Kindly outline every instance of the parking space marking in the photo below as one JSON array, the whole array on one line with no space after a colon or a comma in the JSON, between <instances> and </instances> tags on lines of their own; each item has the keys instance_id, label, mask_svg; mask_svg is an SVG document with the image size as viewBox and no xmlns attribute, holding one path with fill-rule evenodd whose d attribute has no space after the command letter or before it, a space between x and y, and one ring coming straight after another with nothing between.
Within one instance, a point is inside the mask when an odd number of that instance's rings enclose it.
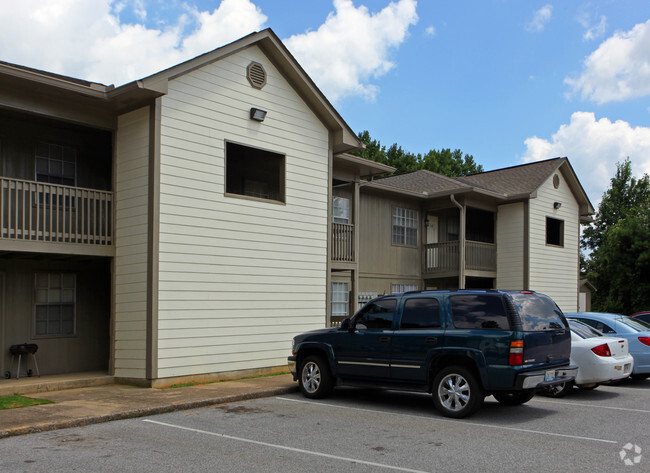
<instances>
[{"instance_id":1,"label":"parking space marking","mask_svg":"<svg viewBox=\"0 0 650 473\"><path fill-rule=\"evenodd\" d=\"M217 437L262 446L305 454L327 458L335 460L349 462L397 471L416 473L428 473L428 472L383 464L345 457L337 456L329 454L296 448L259 441L213 432L197 429L182 426L148 419L142 420L145 422L158 425Z\"/></svg>"},{"instance_id":2,"label":"parking space marking","mask_svg":"<svg viewBox=\"0 0 650 473\"><path fill-rule=\"evenodd\" d=\"M429 417L426 418L436 421L479 427L485 427L503 430L536 434L541 435L583 440L613 444L618 444L618 441L579 436L573 435L526 429L479 423L471 422L463 420L457 420ZM276 399L292 402L310 404L314 404L331 407L335 407L338 409L346 409L362 411L372 413L385 413L395 415L411 417L421 419L424 417L407 414L401 414L388 411L382 411L346 406L341 406L320 402L280 397L276 397Z\"/></svg>"},{"instance_id":3,"label":"parking space marking","mask_svg":"<svg viewBox=\"0 0 650 473\"><path fill-rule=\"evenodd\" d=\"M615 410L643 413L650 413L650 410L646 410L629 408L610 406L605 406L597 404L591 404L575 402L567 401L560 401L548 400L534 399L533 403L534 402L554 404L567 405L594 408L600 410L604 409Z\"/></svg>"}]
</instances>

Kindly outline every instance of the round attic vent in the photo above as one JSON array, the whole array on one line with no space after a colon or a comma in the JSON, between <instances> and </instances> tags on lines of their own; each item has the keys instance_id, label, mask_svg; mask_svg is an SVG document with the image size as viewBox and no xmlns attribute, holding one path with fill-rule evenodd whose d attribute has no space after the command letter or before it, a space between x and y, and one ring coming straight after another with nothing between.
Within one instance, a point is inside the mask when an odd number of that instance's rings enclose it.
<instances>
[{"instance_id":1,"label":"round attic vent","mask_svg":"<svg viewBox=\"0 0 650 473\"><path fill-rule=\"evenodd\" d=\"M266 73L262 65L256 62L251 62L247 68L247 78L252 87L260 89L266 84Z\"/></svg>"},{"instance_id":2,"label":"round attic vent","mask_svg":"<svg viewBox=\"0 0 650 473\"><path fill-rule=\"evenodd\" d=\"M560 184L560 178L558 174L555 174L553 177L553 185L555 189L559 188Z\"/></svg>"}]
</instances>

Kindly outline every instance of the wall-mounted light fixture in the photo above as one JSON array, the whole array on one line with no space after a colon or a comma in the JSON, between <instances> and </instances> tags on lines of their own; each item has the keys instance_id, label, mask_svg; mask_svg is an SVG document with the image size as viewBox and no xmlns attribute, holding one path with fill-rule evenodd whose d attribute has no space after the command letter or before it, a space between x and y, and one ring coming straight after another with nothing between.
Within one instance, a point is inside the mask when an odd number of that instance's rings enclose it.
<instances>
[{"instance_id":1,"label":"wall-mounted light fixture","mask_svg":"<svg viewBox=\"0 0 650 473\"><path fill-rule=\"evenodd\" d=\"M267 113L266 111L256 108L251 108L250 111L250 119L260 122L264 121L265 118Z\"/></svg>"},{"instance_id":2,"label":"wall-mounted light fixture","mask_svg":"<svg viewBox=\"0 0 650 473\"><path fill-rule=\"evenodd\" d=\"M429 219L427 218L425 218L424 222L424 226L427 227L429 227L430 223Z\"/></svg>"},{"instance_id":3,"label":"wall-mounted light fixture","mask_svg":"<svg viewBox=\"0 0 650 473\"><path fill-rule=\"evenodd\" d=\"M556 210L561 209L559 208L563 205L562 204L561 202L554 202L553 207Z\"/></svg>"}]
</instances>

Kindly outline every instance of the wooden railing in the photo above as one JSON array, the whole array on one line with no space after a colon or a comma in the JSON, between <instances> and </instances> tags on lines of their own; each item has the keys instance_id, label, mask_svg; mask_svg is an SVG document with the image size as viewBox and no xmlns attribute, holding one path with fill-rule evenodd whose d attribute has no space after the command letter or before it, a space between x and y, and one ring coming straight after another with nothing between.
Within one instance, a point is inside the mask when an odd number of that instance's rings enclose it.
<instances>
[{"instance_id":1,"label":"wooden railing","mask_svg":"<svg viewBox=\"0 0 650 473\"><path fill-rule=\"evenodd\" d=\"M459 241L452 241L425 245L425 262L424 273L432 273L457 272L459 268ZM465 248L465 266L467 270L490 271L496 271L496 245L491 243L487 243L472 241L466 241Z\"/></svg>"},{"instance_id":2,"label":"wooden railing","mask_svg":"<svg viewBox=\"0 0 650 473\"><path fill-rule=\"evenodd\" d=\"M57 242L111 246L113 239L112 219L113 205L113 196L112 192L0 177L0 239L25 240L41 242Z\"/></svg>"},{"instance_id":3,"label":"wooden railing","mask_svg":"<svg viewBox=\"0 0 650 473\"><path fill-rule=\"evenodd\" d=\"M351 224L336 223L332 223L331 248L331 260L341 262L355 262L354 237L355 226Z\"/></svg>"}]
</instances>

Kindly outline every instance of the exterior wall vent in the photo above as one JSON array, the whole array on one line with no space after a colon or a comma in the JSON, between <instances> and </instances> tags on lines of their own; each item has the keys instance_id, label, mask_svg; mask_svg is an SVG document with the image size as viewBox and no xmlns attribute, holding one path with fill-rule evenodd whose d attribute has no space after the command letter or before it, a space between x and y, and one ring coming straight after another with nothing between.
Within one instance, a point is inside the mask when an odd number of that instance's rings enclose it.
<instances>
[{"instance_id":1,"label":"exterior wall vent","mask_svg":"<svg viewBox=\"0 0 650 473\"><path fill-rule=\"evenodd\" d=\"M262 89L266 82L266 73L262 65L256 62L251 62L247 68L247 78L252 87L259 89Z\"/></svg>"}]
</instances>

